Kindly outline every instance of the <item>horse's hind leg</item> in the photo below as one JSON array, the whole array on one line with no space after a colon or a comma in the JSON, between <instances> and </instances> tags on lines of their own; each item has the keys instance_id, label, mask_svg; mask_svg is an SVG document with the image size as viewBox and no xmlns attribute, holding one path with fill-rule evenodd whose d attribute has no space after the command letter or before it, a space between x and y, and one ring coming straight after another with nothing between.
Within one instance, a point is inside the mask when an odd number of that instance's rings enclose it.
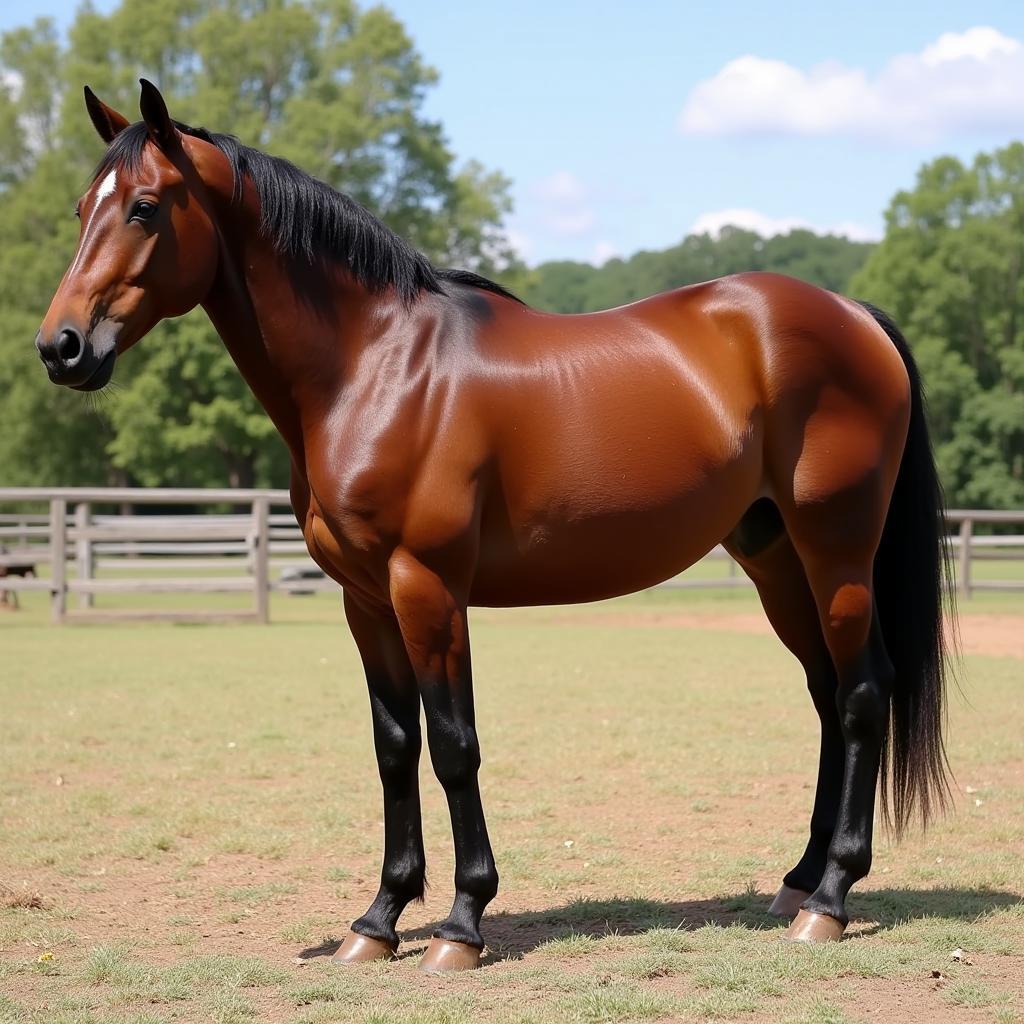
<instances>
[{"instance_id":1,"label":"horse's hind leg","mask_svg":"<svg viewBox=\"0 0 1024 1024\"><path fill-rule=\"evenodd\" d=\"M802 941L820 941L840 938L848 920L844 902L850 887L870 870L875 797L881 756L888 723L893 674L876 611L872 580L874 559L889 498L879 482L880 474L868 474L857 486L825 497L811 508L793 509L785 519L815 600L824 639L837 673L836 703L844 746L844 768L835 824L821 880L791 926L788 937Z\"/></svg>"},{"instance_id":2,"label":"horse's hind leg","mask_svg":"<svg viewBox=\"0 0 1024 1024\"><path fill-rule=\"evenodd\" d=\"M836 820L843 774L844 746L835 700L837 683L835 669L820 626L817 607L801 564L775 505L765 498L755 503L724 544L756 585L765 613L781 641L800 662L805 671L808 688L822 728L818 775L807 847L798 864L786 875L769 911L776 916L791 918L797 914L801 903L816 889L822 878Z\"/></svg>"}]
</instances>

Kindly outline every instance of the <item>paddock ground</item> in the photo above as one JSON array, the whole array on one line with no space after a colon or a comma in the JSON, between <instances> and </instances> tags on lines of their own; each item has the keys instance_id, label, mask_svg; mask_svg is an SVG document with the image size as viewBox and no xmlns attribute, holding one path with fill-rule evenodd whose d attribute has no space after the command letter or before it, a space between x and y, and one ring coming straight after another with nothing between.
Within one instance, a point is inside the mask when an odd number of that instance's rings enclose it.
<instances>
[{"instance_id":1,"label":"paddock ground","mask_svg":"<svg viewBox=\"0 0 1024 1024\"><path fill-rule=\"evenodd\" d=\"M956 810L947 820L897 846L878 836L873 872L850 896L851 936L838 946L788 947L765 910L779 880L803 849L816 767L816 723L798 668L769 632L751 593L658 591L591 607L475 612L472 621L485 805L503 885L482 926L489 945L485 969L471 976L427 979L415 969L433 923L445 917L452 896L450 835L443 798L424 761L424 819L431 885L424 903L406 911L400 961L351 969L333 968L324 954L373 897L379 864L381 812L362 677L335 599L274 597L274 626L97 625L52 629L40 596L30 594L21 613L0 613L0 1021L57 1024L154 1024L172 1021L419 1024L736 1020L742 1022L1024 1022L1024 597L982 594L964 605L962 693L951 698L949 748L956 775Z\"/></svg>"}]
</instances>

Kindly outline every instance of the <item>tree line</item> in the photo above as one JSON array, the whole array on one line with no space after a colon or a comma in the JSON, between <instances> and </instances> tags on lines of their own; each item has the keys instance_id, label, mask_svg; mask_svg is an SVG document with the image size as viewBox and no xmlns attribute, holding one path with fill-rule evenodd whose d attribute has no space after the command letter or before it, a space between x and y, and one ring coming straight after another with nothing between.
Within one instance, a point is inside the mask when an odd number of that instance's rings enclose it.
<instances>
[{"instance_id":1,"label":"tree line","mask_svg":"<svg viewBox=\"0 0 1024 1024\"><path fill-rule=\"evenodd\" d=\"M542 264L524 280L523 299L540 308L562 313L581 313L625 304L658 292L742 271L763 270L793 275L835 291L843 291L866 260L873 246L832 235L821 235L805 229L767 238L739 227L725 227L715 238L706 234L689 235L677 245L662 251L641 251L626 259L614 258L599 267L574 261L553 261Z\"/></svg>"},{"instance_id":2,"label":"tree line","mask_svg":"<svg viewBox=\"0 0 1024 1024\"><path fill-rule=\"evenodd\" d=\"M538 308L569 314L620 305L666 289L753 268L788 273L888 309L909 338L925 378L938 460L951 505L1024 508L1024 145L1017 142L967 163L945 156L923 166L913 187L895 194L886 212L885 237L877 246L802 230L768 238L737 228L686 237L677 245L595 265L555 260L527 270L515 257L502 226L510 210L509 180L476 162L456 163L441 126L424 115L423 100L437 77L395 16L382 7L363 8L351 0L292 0L241 7L232 0L132 0L104 15L83 6L64 40L47 18L2 35L0 49L0 485L285 485L288 455L201 311L160 326L121 363L113 393L88 398L48 385L31 340L76 244L73 209L101 150L82 107L81 86L88 82L103 99L129 114L136 109L140 74L159 82L176 115L281 155L361 201L436 262L493 275Z\"/></svg>"},{"instance_id":3,"label":"tree line","mask_svg":"<svg viewBox=\"0 0 1024 1024\"><path fill-rule=\"evenodd\" d=\"M510 208L507 179L475 162L457 165L439 124L425 116L422 101L438 75L422 58L400 22L383 7L361 7L351 0L292 0L242 5L233 0L127 0L107 15L83 5L64 40L48 18L5 34L0 41L0 385L3 421L0 437L0 481L8 484L281 485L288 480L288 455L262 410L252 398L202 310L160 326L118 367L116 391L92 400L48 386L31 341L74 250L78 226L72 211L102 150L82 105L83 83L126 115L137 117L140 75L158 82L176 117L195 125L230 131L243 141L285 157L366 205L432 259L489 274L515 264L501 224Z\"/></svg>"}]
</instances>

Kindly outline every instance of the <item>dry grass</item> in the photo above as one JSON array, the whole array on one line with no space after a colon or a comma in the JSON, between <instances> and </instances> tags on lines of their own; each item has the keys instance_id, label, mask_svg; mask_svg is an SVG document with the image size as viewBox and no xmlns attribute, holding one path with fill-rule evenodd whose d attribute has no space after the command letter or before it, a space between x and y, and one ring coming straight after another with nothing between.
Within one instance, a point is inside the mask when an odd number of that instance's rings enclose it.
<instances>
[{"instance_id":1,"label":"dry grass","mask_svg":"<svg viewBox=\"0 0 1024 1024\"><path fill-rule=\"evenodd\" d=\"M0 881L0 909L44 909L44 904L42 894L25 884L18 888L12 887Z\"/></svg>"},{"instance_id":2,"label":"dry grass","mask_svg":"<svg viewBox=\"0 0 1024 1024\"><path fill-rule=\"evenodd\" d=\"M0 623L0 879L0 1023L11 1024L151 1024L190 1021L290 1024L452 1024L726 1020L845 1024L867 1020L1013 1023L1024 1009L1024 702L1020 698L1021 661L970 656L963 700L953 700L949 745L961 795L953 817L896 848L879 837L873 873L851 894L851 939L812 950L782 945L779 925L765 914L770 894L803 847L816 763L815 722L796 666L771 637L660 626L677 610L726 612L754 607L748 595L712 599L660 593L592 609L477 614L474 619L479 724L486 758L481 782L503 887L483 925L490 947L485 969L470 977L435 979L419 975L416 955L450 904L452 863L444 800L424 763L424 809L431 889L404 917L403 957L394 963L340 971L318 954L297 965L299 952L326 953L373 896L379 864L380 808L360 669L336 608L324 600L280 606L295 622L268 627L46 627L41 607ZM957 946L969 952L970 965L948 959Z\"/></svg>"}]
</instances>

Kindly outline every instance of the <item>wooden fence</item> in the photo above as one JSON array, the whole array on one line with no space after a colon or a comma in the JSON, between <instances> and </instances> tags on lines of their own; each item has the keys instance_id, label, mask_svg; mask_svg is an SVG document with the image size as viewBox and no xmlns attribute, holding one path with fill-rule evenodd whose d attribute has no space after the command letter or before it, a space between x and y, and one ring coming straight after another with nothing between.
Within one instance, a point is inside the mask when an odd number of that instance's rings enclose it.
<instances>
[{"instance_id":1,"label":"wooden fence","mask_svg":"<svg viewBox=\"0 0 1024 1024\"><path fill-rule=\"evenodd\" d=\"M315 569L290 507L287 490L0 488L0 506L45 507L45 511L0 513L0 568L35 567L35 577L8 576L0 581L0 589L11 591L40 590L50 593L53 621L123 618L223 619L269 622L269 595L272 590L311 590L338 589L332 580L311 579L293 583L272 577L272 569ZM95 594L236 593L252 595L249 609L98 609L93 606ZM157 514L136 514L133 509L140 505L161 506ZM245 511L197 513L193 509L245 508ZM180 514L168 510L184 506Z\"/></svg>"},{"instance_id":2,"label":"wooden fence","mask_svg":"<svg viewBox=\"0 0 1024 1024\"><path fill-rule=\"evenodd\" d=\"M36 590L50 594L53 622L122 618L155 618L197 620L226 619L268 622L270 592L337 591L335 582L318 576L290 507L287 490L0 488L0 577L0 593ZM1024 579L978 579L972 570L975 560L1024 559L1024 535L977 534L977 525L1024 526L1024 511L952 510L947 515L956 562L958 590L966 596L979 589L1024 589ZM95 595L156 593L250 594L249 608L219 609L95 608ZM714 587L751 585L720 546L707 557L724 568L722 574L671 580L666 586ZM147 514L136 512L136 506L160 506ZM31 569L36 575L13 575Z\"/></svg>"}]
</instances>

